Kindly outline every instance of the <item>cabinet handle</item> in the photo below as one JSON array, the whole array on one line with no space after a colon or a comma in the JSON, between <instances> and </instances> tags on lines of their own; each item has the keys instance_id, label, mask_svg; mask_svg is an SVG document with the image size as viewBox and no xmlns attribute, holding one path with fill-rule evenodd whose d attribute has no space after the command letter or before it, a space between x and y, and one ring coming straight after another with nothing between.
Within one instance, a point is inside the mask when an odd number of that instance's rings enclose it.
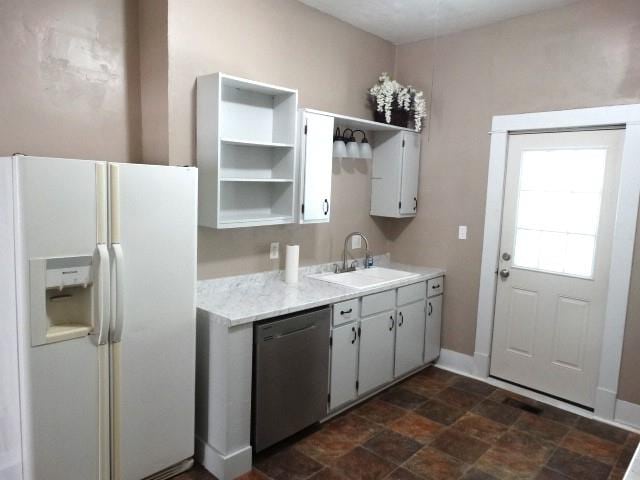
<instances>
[{"instance_id":1,"label":"cabinet handle","mask_svg":"<svg viewBox=\"0 0 640 480\"><path fill-rule=\"evenodd\" d=\"M428 305L429 307L428 314L430 317L433 311L433 307L431 302L429 302Z\"/></svg>"},{"instance_id":2,"label":"cabinet handle","mask_svg":"<svg viewBox=\"0 0 640 480\"><path fill-rule=\"evenodd\" d=\"M392 331L394 327L395 323L395 319L394 319L393 315L390 316L391 324L389 328L389 331Z\"/></svg>"},{"instance_id":3,"label":"cabinet handle","mask_svg":"<svg viewBox=\"0 0 640 480\"><path fill-rule=\"evenodd\" d=\"M343 311L341 309L340 314L343 315L352 313L353 309L351 307L349 310Z\"/></svg>"},{"instance_id":4,"label":"cabinet handle","mask_svg":"<svg viewBox=\"0 0 640 480\"><path fill-rule=\"evenodd\" d=\"M401 312L399 312L400 319L398 325L400 328L403 325L404 321L403 313Z\"/></svg>"},{"instance_id":5,"label":"cabinet handle","mask_svg":"<svg viewBox=\"0 0 640 480\"><path fill-rule=\"evenodd\" d=\"M328 199L325 198L324 201L324 207L323 211L324 215L327 215L329 211L329 203Z\"/></svg>"},{"instance_id":6,"label":"cabinet handle","mask_svg":"<svg viewBox=\"0 0 640 480\"><path fill-rule=\"evenodd\" d=\"M414 211L417 211L417 207L418 203L417 197L414 197L414 203L415 201L414 207Z\"/></svg>"},{"instance_id":7,"label":"cabinet handle","mask_svg":"<svg viewBox=\"0 0 640 480\"><path fill-rule=\"evenodd\" d=\"M434 284L436 285L432 285L432 289L438 289L440 288L440 284Z\"/></svg>"},{"instance_id":8,"label":"cabinet handle","mask_svg":"<svg viewBox=\"0 0 640 480\"><path fill-rule=\"evenodd\" d=\"M353 344L354 344L357 338L357 333L355 327L352 327L352 331L354 335L353 334L353 338L351 342Z\"/></svg>"}]
</instances>

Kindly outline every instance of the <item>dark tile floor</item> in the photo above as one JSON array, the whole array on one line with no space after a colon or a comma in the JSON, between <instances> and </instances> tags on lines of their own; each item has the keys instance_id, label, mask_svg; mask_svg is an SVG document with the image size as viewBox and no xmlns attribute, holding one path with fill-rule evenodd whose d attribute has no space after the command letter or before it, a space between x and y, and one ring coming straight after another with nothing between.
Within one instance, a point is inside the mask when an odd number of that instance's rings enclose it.
<instances>
[{"instance_id":1,"label":"dark tile floor","mask_svg":"<svg viewBox=\"0 0 640 480\"><path fill-rule=\"evenodd\" d=\"M324 424L312 432L258 456L254 470L241 478L268 480L405 480L496 479L579 480L622 479L640 436L599 422L582 417L434 367L429 367L392 388ZM176 480L210 480L215 478L198 466Z\"/></svg>"}]
</instances>

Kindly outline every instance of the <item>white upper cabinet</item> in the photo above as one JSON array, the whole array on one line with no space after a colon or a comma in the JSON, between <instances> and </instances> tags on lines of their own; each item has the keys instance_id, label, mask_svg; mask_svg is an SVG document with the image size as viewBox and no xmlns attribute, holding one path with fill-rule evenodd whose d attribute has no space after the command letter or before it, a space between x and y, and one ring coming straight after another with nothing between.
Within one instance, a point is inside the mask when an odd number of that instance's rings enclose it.
<instances>
[{"instance_id":1,"label":"white upper cabinet","mask_svg":"<svg viewBox=\"0 0 640 480\"><path fill-rule=\"evenodd\" d=\"M199 225L215 228L229 228L294 223L296 168L295 144L297 111L297 90L283 88L230 76L222 73L197 77L197 165L199 169Z\"/></svg>"},{"instance_id":2,"label":"white upper cabinet","mask_svg":"<svg viewBox=\"0 0 640 480\"><path fill-rule=\"evenodd\" d=\"M406 132L403 132L403 148L401 178L400 211L400 215L415 215L417 211L418 201L419 167L420 157L420 145L421 139L420 135Z\"/></svg>"},{"instance_id":3,"label":"white upper cabinet","mask_svg":"<svg viewBox=\"0 0 640 480\"><path fill-rule=\"evenodd\" d=\"M421 136L417 133L406 131L398 132L376 132L373 152L371 206L371 215L398 218L416 216L418 203L418 193L420 148Z\"/></svg>"},{"instance_id":4,"label":"white upper cabinet","mask_svg":"<svg viewBox=\"0 0 640 480\"><path fill-rule=\"evenodd\" d=\"M334 116L301 110L300 127L300 199L300 223L313 223L330 222L332 169L333 135L334 121Z\"/></svg>"}]
</instances>

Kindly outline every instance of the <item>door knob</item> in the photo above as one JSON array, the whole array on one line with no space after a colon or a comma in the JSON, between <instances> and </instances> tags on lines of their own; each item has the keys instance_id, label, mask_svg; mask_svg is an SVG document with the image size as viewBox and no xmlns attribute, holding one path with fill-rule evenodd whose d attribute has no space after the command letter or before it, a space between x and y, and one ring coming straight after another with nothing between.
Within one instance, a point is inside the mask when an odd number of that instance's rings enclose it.
<instances>
[{"instance_id":1,"label":"door knob","mask_svg":"<svg viewBox=\"0 0 640 480\"><path fill-rule=\"evenodd\" d=\"M499 273L502 278L508 278L510 275L510 271L507 269L501 269Z\"/></svg>"}]
</instances>

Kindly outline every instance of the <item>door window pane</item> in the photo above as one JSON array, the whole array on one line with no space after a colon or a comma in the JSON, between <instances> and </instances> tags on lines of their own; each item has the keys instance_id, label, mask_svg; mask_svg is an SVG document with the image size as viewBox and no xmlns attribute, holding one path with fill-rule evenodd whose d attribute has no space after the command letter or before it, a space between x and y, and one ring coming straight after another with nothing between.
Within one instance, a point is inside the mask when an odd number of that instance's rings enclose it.
<instances>
[{"instance_id":1,"label":"door window pane","mask_svg":"<svg viewBox=\"0 0 640 480\"><path fill-rule=\"evenodd\" d=\"M590 235L573 235L567 235L567 246L566 271L576 275L588 277L592 275L595 245L595 237Z\"/></svg>"},{"instance_id":2,"label":"door window pane","mask_svg":"<svg viewBox=\"0 0 640 480\"><path fill-rule=\"evenodd\" d=\"M514 265L533 269L538 267L538 249L540 232L536 230L522 229L517 229L515 247Z\"/></svg>"},{"instance_id":3,"label":"door window pane","mask_svg":"<svg viewBox=\"0 0 640 480\"><path fill-rule=\"evenodd\" d=\"M605 173L606 149L589 149L526 150L522 154L517 207L514 266L586 277L592 276Z\"/></svg>"}]
</instances>

